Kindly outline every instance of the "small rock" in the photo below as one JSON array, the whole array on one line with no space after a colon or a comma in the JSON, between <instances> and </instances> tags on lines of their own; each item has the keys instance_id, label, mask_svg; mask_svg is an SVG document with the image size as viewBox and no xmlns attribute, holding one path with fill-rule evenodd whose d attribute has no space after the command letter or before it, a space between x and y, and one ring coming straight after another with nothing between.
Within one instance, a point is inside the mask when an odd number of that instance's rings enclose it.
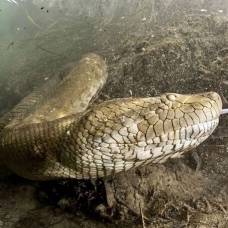
<instances>
[{"instance_id":1,"label":"small rock","mask_svg":"<svg viewBox=\"0 0 228 228\"><path fill-rule=\"evenodd\" d=\"M70 203L68 199L64 198L63 198L59 200L57 204L61 209L65 209L69 207L70 205Z\"/></svg>"},{"instance_id":2,"label":"small rock","mask_svg":"<svg viewBox=\"0 0 228 228\"><path fill-rule=\"evenodd\" d=\"M207 9L200 9L201 12L207 12Z\"/></svg>"},{"instance_id":3,"label":"small rock","mask_svg":"<svg viewBox=\"0 0 228 228\"><path fill-rule=\"evenodd\" d=\"M95 208L95 212L99 214L102 218L107 219L111 219L113 215L113 210L109 210L111 211L107 210L111 208L107 208L104 204L100 204Z\"/></svg>"}]
</instances>

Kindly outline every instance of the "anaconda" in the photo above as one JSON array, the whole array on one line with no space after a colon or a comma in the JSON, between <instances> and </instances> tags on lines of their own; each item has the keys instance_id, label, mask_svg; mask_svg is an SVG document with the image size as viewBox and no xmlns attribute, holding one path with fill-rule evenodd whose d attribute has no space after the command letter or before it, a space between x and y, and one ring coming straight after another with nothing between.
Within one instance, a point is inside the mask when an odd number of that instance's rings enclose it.
<instances>
[{"instance_id":1,"label":"anaconda","mask_svg":"<svg viewBox=\"0 0 228 228\"><path fill-rule=\"evenodd\" d=\"M107 76L107 68L104 60L96 54L89 54L83 58L73 70L62 80L56 80L50 81L48 86L44 85L40 90L33 93L27 97L10 112L1 118L0 157L5 166L20 176L34 180L45 180L63 178L85 179L111 176L119 172L150 163L163 163L169 158L177 157L197 146L209 137L219 123L219 117L222 112L222 102L220 96L214 92L184 95L172 93L167 93L157 97L137 98L122 98L106 101L99 104L91 104L91 100L105 83Z\"/></svg>"}]
</instances>

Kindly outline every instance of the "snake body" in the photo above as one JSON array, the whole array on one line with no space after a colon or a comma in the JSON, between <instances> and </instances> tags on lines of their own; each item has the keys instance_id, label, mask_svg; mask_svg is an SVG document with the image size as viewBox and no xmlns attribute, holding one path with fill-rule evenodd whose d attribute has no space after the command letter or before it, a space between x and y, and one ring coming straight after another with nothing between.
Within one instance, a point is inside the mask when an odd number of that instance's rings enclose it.
<instances>
[{"instance_id":1,"label":"snake body","mask_svg":"<svg viewBox=\"0 0 228 228\"><path fill-rule=\"evenodd\" d=\"M56 89L51 95L49 99L31 113L27 115L27 108L18 119L16 114L22 105L17 107L3 119L5 124L1 133L0 146L0 158L7 167L19 175L32 180L45 180L61 178L72 178L83 179L103 177L114 175L119 172L150 163L164 163L168 158L179 157L185 152L197 146L209 137L219 123L219 119L222 109L222 102L220 96L214 92L186 95L167 93L158 97L138 98L121 98L108 101L95 105L88 106L97 89L103 85L107 76L105 62L95 54L87 55L80 63L75 74L70 73L68 77L60 83L61 91L59 95ZM73 74L78 76L79 72L88 72L81 75L84 80L91 81L95 78L93 83L80 91L85 98L74 97L76 93L74 87L83 87L80 83L72 85ZM48 109L55 107L53 113ZM24 99L28 104L31 99ZM84 64L84 68L79 67Z\"/></svg>"}]
</instances>

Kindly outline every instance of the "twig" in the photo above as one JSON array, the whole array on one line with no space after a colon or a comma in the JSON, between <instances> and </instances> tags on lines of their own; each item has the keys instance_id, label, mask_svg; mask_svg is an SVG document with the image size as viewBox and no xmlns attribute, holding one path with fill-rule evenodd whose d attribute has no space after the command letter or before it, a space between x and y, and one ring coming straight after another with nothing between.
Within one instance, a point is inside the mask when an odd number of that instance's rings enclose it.
<instances>
[{"instance_id":1,"label":"twig","mask_svg":"<svg viewBox=\"0 0 228 228\"><path fill-rule=\"evenodd\" d=\"M140 211L142 223L142 227L145 228L146 228L145 221L144 222L144 217L141 205L141 203L139 203Z\"/></svg>"},{"instance_id":2,"label":"twig","mask_svg":"<svg viewBox=\"0 0 228 228\"><path fill-rule=\"evenodd\" d=\"M196 167L195 172L199 172L202 166L202 160L196 151L195 150L192 152L192 156L194 160L196 163Z\"/></svg>"},{"instance_id":3,"label":"twig","mask_svg":"<svg viewBox=\"0 0 228 228\"><path fill-rule=\"evenodd\" d=\"M64 55L56 53L52 51L42 47L38 45L36 45L36 48L41 50L54 56L60 57L64 57Z\"/></svg>"}]
</instances>

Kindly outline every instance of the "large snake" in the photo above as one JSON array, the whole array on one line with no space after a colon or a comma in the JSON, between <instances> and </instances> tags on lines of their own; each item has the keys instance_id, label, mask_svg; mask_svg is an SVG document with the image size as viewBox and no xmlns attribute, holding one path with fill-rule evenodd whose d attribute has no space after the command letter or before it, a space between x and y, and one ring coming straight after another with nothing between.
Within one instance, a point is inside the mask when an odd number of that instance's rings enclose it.
<instances>
[{"instance_id":1,"label":"large snake","mask_svg":"<svg viewBox=\"0 0 228 228\"><path fill-rule=\"evenodd\" d=\"M167 93L158 97L136 98L127 98L115 99L98 104L92 105L91 100L105 83L107 76L106 64L102 58L94 54L89 54L82 59L64 79L51 80L44 86L27 97L10 112L1 118L0 160L5 166L20 176L34 180L45 180L61 178L74 178L81 179L103 177L113 175L119 172L150 163L161 163L170 158L178 157L187 151L197 146L209 137L219 123L219 117L222 112L222 102L220 96L214 92L209 92L198 94L184 95L172 93Z\"/></svg>"}]
</instances>

